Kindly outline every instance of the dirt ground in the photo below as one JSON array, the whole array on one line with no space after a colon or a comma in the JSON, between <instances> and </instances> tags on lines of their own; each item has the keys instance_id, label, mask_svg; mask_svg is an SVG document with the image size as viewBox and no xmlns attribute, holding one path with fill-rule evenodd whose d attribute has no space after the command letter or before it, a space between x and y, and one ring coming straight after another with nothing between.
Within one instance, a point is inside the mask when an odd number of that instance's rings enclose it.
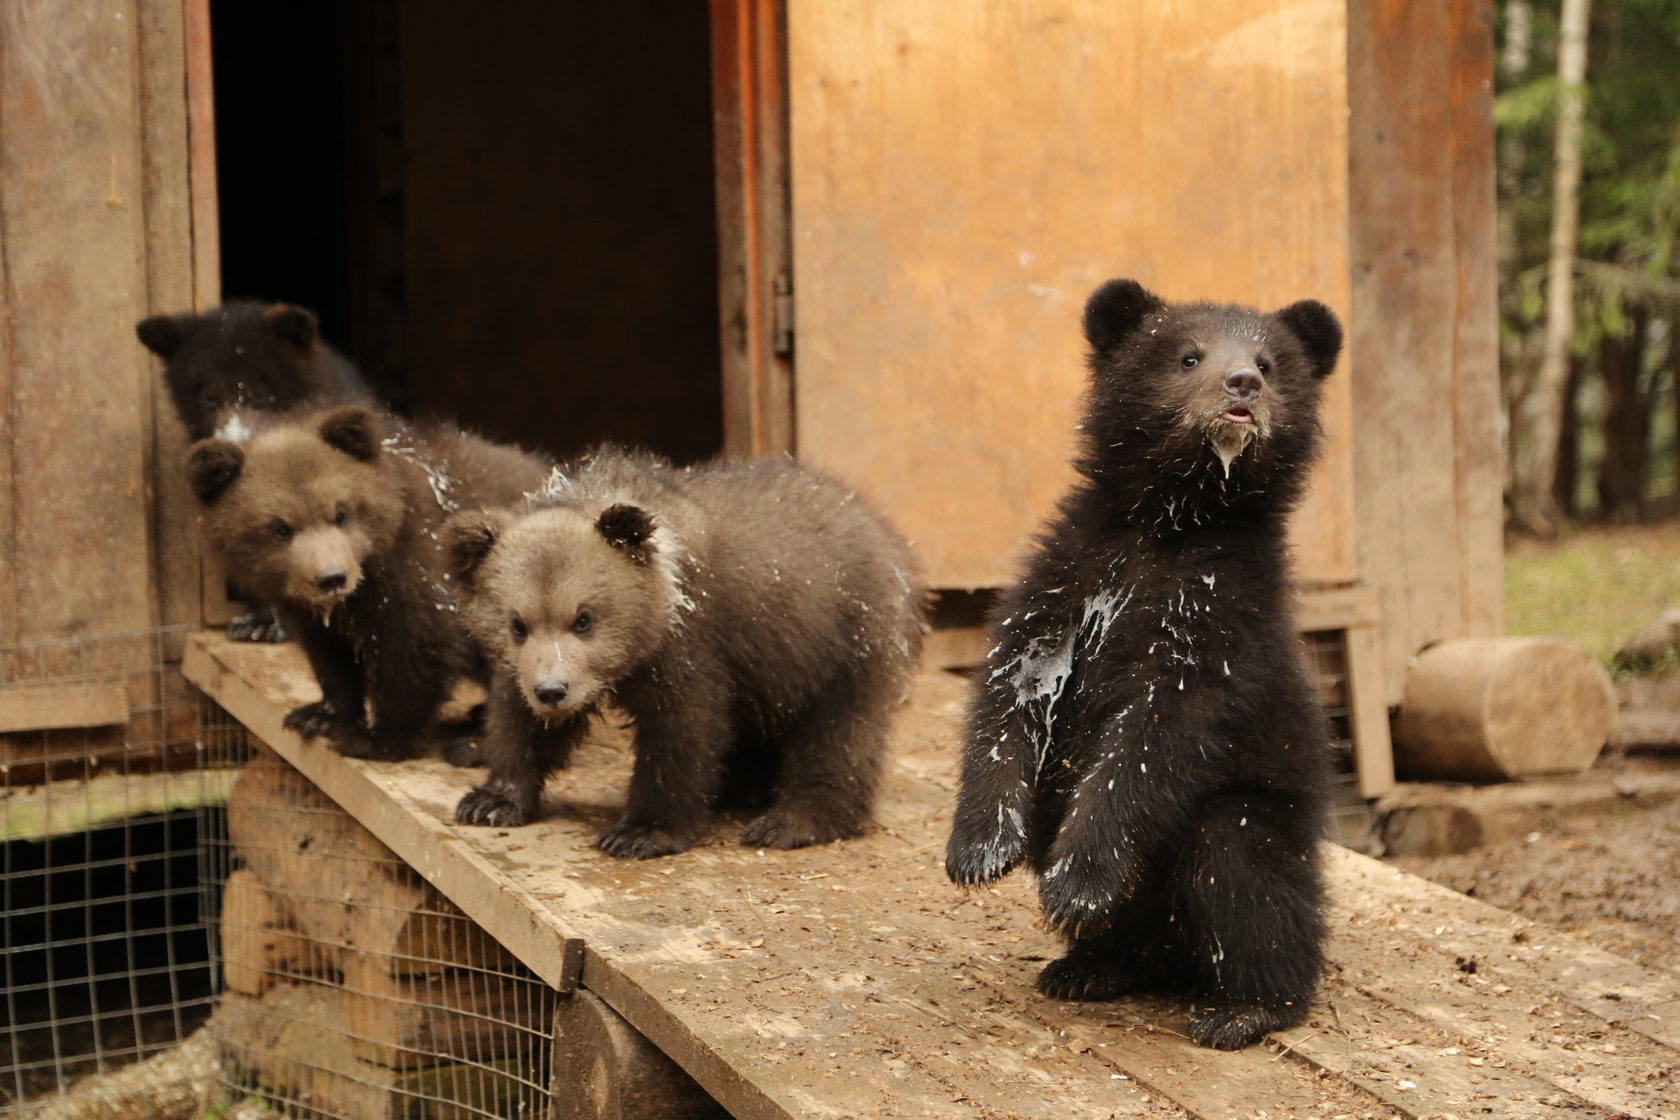
<instances>
[{"instance_id":1,"label":"dirt ground","mask_svg":"<svg viewBox=\"0 0 1680 1120\"><path fill-rule=\"evenodd\" d=\"M1549 922L1605 949L1652 967L1680 972L1680 801L1645 809L1618 806L1607 814L1563 818L1550 828L1520 839L1450 856L1393 858L1393 864L1496 906ZM1617 684L1624 708L1680 710L1680 672L1625 678ZM1611 773L1656 767L1680 772L1680 747L1665 751L1605 752L1595 767Z\"/></svg>"}]
</instances>

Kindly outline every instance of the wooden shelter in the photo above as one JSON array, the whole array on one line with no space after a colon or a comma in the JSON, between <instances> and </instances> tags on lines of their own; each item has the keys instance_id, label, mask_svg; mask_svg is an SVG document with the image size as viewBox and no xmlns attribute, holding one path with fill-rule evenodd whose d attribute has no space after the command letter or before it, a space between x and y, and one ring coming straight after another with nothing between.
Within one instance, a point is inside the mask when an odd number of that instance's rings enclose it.
<instances>
[{"instance_id":1,"label":"wooden shelter","mask_svg":"<svg viewBox=\"0 0 1680 1120\"><path fill-rule=\"evenodd\" d=\"M853 479L916 537L939 588L985 588L1008 578L1024 538L1064 482L1082 372L1077 313L1084 294L1109 275L1135 275L1166 295L1278 303L1313 294L1348 319L1350 346L1330 403L1331 447L1296 529L1298 571L1314 620L1372 624L1379 709L1399 701L1406 659L1429 641L1500 633L1500 480L1496 398L1489 4L1254 0L1156 8L1065 0L988 4L725 0L657 22L613 6L293 5L263 26L262 6L167 0L89 7L22 0L0 11L0 206L6 315L0 353L0 638L14 641L216 619L221 589L204 585L179 463L183 437L131 325L145 314L217 302L225 265L235 294L311 301L384 390L412 408L452 411L485 430L563 453L608 435L683 457L789 450Z\"/></svg>"}]
</instances>

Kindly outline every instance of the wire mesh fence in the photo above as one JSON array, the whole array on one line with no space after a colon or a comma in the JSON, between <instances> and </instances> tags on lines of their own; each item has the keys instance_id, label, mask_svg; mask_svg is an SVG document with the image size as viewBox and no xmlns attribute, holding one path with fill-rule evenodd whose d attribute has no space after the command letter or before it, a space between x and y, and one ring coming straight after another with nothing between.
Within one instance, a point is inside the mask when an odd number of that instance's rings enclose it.
<instances>
[{"instance_id":1,"label":"wire mesh fence","mask_svg":"<svg viewBox=\"0 0 1680 1120\"><path fill-rule=\"evenodd\" d=\"M106 1072L174 1044L192 1032L211 1011L216 984L206 917L214 905L214 880L204 874L205 838L218 828L235 760L208 756L198 746L196 699L178 671L179 630L152 630L0 645L0 951L4 976L0 1030L0 1115L16 1114L33 1101L58 1095L89 1073Z\"/></svg>"},{"instance_id":2,"label":"wire mesh fence","mask_svg":"<svg viewBox=\"0 0 1680 1120\"><path fill-rule=\"evenodd\" d=\"M520 1117L548 1115L550 1050L555 993L285 761L258 745L229 797L226 865L230 868L217 924L225 989L212 1029L221 1045L231 1091L256 1092L288 1114L356 1120L371 1117Z\"/></svg>"}]
</instances>

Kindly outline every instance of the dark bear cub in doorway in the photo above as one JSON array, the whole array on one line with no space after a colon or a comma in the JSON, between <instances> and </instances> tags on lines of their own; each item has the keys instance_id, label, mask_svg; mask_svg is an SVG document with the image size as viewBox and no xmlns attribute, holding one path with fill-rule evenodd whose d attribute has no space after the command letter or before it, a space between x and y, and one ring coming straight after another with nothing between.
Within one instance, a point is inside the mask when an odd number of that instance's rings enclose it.
<instances>
[{"instance_id":1,"label":"dark bear cub in doorway","mask_svg":"<svg viewBox=\"0 0 1680 1120\"><path fill-rule=\"evenodd\" d=\"M432 722L457 680L488 677L483 655L462 624L446 570L441 534L446 518L458 508L503 505L542 483L548 472L547 461L442 424L403 425L356 406L293 417L258 431L243 443L213 438L195 444L189 456L189 481L203 508L203 523L209 544L222 556L231 577L273 603L309 658L324 697L290 712L285 722L293 730L326 737L345 756L393 760L409 757L428 734L438 733ZM445 742L445 756L462 765L478 761L469 741Z\"/></svg>"},{"instance_id":2,"label":"dark bear cub in doorway","mask_svg":"<svg viewBox=\"0 0 1680 1120\"><path fill-rule=\"evenodd\" d=\"M1299 654L1291 621L1284 520L1301 492L1319 440L1319 390L1341 350L1340 324L1323 304L1303 300L1268 315L1241 307L1164 302L1133 281L1113 281L1094 292L1083 314L1092 373L1075 483L1038 539L1019 582L1001 600L991 623L993 647L972 692L947 871L959 884L992 881L1026 859L1037 872L1046 919L1068 941L1068 953L1042 970L1038 987L1053 998L1099 1000L1141 990L1187 991L1196 1003L1188 1034L1201 1045L1234 1050L1303 1020L1321 973L1322 891L1317 846L1323 828L1329 761L1328 729Z\"/></svg>"},{"instance_id":3,"label":"dark bear cub in doorway","mask_svg":"<svg viewBox=\"0 0 1680 1120\"><path fill-rule=\"evenodd\" d=\"M323 408L351 404L374 405L374 396L352 364L321 340L316 318L308 309L288 304L233 301L208 311L151 316L135 325L141 343L165 361L164 378L179 417L194 441L215 435L239 443L280 414L307 407ZM237 588L233 595L248 606L248 613L228 623L228 634L239 641L283 641L286 636L270 605Z\"/></svg>"},{"instance_id":4,"label":"dark bear cub in doorway","mask_svg":"<svg viewBox=\"0 0 1680 1120\"><path fill-rule=\"evenodd\" d=\"M608 449L561 471L519 511L459 514L450 524L449 539L468 623L490 652L494 670L485 724L489 779L459 802L458 821L503 827L525 823L536 813L544 777L562 764L607 696L635 722L635 758L626 811L596 842L614 857L651 858L690 848L710 807L722 800L770 803L741 835L747 845L792 848L857 835L871 816L890 712L903 696L920 648L924 596L908 543L843 485L784 461L717 463L679 470L659 459Z\"/></svg>"}]
</instances>

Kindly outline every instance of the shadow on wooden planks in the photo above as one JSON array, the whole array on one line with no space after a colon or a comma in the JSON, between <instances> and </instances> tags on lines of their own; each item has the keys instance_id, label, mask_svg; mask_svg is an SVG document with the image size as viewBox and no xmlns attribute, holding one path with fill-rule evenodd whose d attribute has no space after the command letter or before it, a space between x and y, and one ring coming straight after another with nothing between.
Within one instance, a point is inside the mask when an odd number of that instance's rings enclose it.
<instances>
[{"instance_id":1,"label":"shadow on wooden planks","mask_svg":"<svg viewBox=\"0 0 1680 1120\"><path fill-rule=\"evenodd\" d=\"M1329 973L1308 1025L1235 1055L1199 1049L1181 1036L1187 1006L1165 999L1069 1006L1039 997L1032 978L1058 945L1039 925L1029 878L966 892L948 885L941 870L964 686L949 674L925 673L900 719L875 831L857 841L788 853L742 849L724 820L692 852L642 864L611 860L590 845L620 803L629 761L622 734L607 730L549 784L542 820L522 829L457 828L452 807L476 776L433 761L381 765L350 761L281 729L284 713L316 692L294 648L240 645L208 633L192 638L184 668L191 679L346 809L540 976L564 992L583 986L614 1008L738 1117L1140 1117L1521 1115L1526 1117L1659 1116L1680 1112L1680 976L1636 965L1362 856L1332 847L1327 851L1334 903Z\"/></svg>"}]
</instances>

